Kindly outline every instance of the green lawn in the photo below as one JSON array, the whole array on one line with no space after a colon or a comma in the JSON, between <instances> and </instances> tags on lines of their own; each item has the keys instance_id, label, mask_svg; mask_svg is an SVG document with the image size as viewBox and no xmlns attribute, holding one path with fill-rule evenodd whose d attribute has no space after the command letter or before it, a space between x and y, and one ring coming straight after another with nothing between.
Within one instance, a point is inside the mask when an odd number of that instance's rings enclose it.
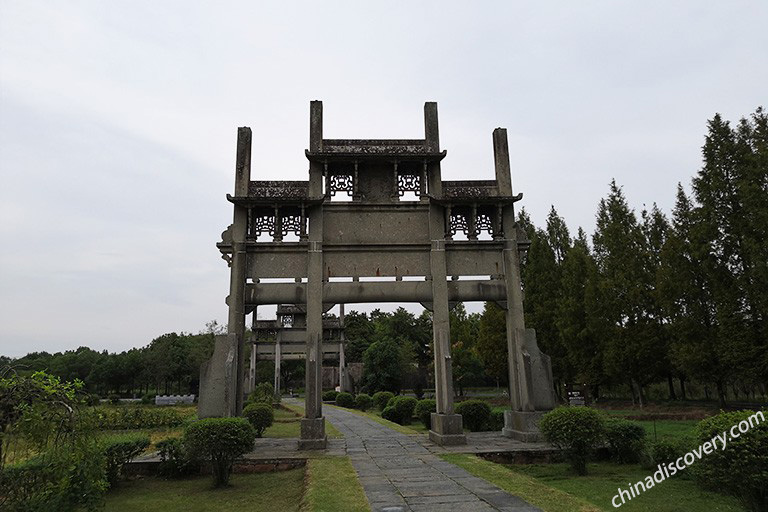
<instances>
[{"instance_id":1,"label":"green lawn","mask_svg":"<svg viewBox=\"0 0 768 512\"><path fill-rule=\"evenodd\" d=\"M607 511L615 510L611 502L619 487L626 489L627 485L638 481L651 474L653 470L646 470L637 465L621 465L610 463L596 463L588 465L589 475L581 477L574 475L567 464L541 464L519 465L497 464L467 454L449 454L441 457L493 483L539 507L545 512L582 512L602 510ZM690 479L675 477L661 483L621 506L621 511L640 512L674 512L681 511L744 512L735 499L702 490Z\"/></svg>"},{"instance_id":2,"label":"green lawn","mask_svg":"<svg viewBox=\"0 0 768 512\"><path fill-rule=\"evenodd\" d=\"M637 465L622 465L605 462L588 464L589 475L582 477L575 476L567 464L527 465L505 465L509 469L524 474L552 487L587 500L604 510L614 510L611 501L619 487L626 489L629 483L633 484L652 474L653 470L644 469ZM735 512L744 510L735 499L703 490L692 480L681 475L666 480L641 494L621 507L621 511L648 512L674 512L682 510L717 512Z\"/></svg>"},{"instance_id":3,"label":"green lawn","mask_svg":"<svg viewBox=\"0 0 768 512\"><path fill-rule=\"evenodd\" d=\"M308 460L306 468L266 473L232 474L229 487L221 489L213 489L211 476L177 479L144 478L121 482L107 493L104 512L131 512L211 512L237 510L253 512L291 511L314 512L333 512L337 511L366 512L370 511L366 497L349 459L345 457L323 457Z\"/></svg>"},{"instance_id":4,"label":"green lawn","mask_svg":"<svg viewBox=\"0 0 768 512\"><path fill-rule=\"evenodd\" d=\"M297 405L282 404L281 406L290 410L285 410L281 408L275 410L275 421L272 426L266 429L263 435L266 438L300 438L300 420L304 413L304 407ZM343 438L343 436L329 421L325 421L326 434L328 438L335 439Z\"/></svg>"},{"instance_id":5,"label":"green lawn","mask_svg":"<svg viewBox=\"0 0 768 512\"><path fill-rule=\"evenodd\" d=\"M291 511L298 511L301 503L305 472L303 468L279 472L231 475L231 486L221 489L213 489L211 476L187 479L165 480L154 478L145 478L121 483L106 495L105 512L210 512L240 510L252 512Z\"/></svg>"},{"instance_id":6,"label":"green lawn","mask_svg":"<svg viewBox=\"0 0 768 512\"><path fill-rule=\"evenodd\" d=\"M365 512L370 510L367 499L357 477L356 473L348 457L324 457L308 460L307 475L308 485L306 489L302 506L302 511L323 512L334 512L338 511L353 512Z\"/></svg>"}]
</instances>

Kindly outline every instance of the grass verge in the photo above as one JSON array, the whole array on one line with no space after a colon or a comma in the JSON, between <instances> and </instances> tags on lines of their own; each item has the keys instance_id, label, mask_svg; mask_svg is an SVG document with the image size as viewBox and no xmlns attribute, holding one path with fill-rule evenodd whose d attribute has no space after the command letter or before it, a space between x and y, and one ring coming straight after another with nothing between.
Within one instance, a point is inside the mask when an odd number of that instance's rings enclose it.
<instances>
[{"instance_id":1,"label":"grass verge","mask_svg":"<svg viewBox=\"0 0 768 512\"><path fill-rule=\"evenodd\" d=\"M156 478L148 478L122 482L107 494L104 512L121 512L125 511L140 512L214 512L236 510L247 510L251 512L292 511L299 510L302 498L303 481L305 472L303 468L279 472L231 475L231 486L221 489L213 489L211 476L174 480L164 480Z\"/></svg>"},{"instance_id":2,"label":"grass verge","mask_svg":"<svg viewBox=\"0 0 768 512\"><path fill-rule=\"evenodd\" d=\"M307 484L301 508L302 512L334 512L338 511L361 512L370 511L367 499L350 460L346 457L325 457L307 460L306 480Z\"/></svg>"},{"instance_id":3,"label":"grass verge","mask_svg":"<svg viewBox=\"0 0 768 512\"><path fill-rule=\"evenodd\" d=\"M473 455L465 454L447 454L440 456L445 460L457 465L474 475L484 479L540 508L545 512L596 512L603 510L585 500L549 486L529 476L511 470L504 465L496 464Z\"/></svg>"},{"instance_id":4,"label":"grass verge","mask_svg":"<svg viewBox=\"0 0 768 512\"><path fill-rule=\"evenodd\" d=\"M546 485L586 500L604 510L615 510L611 503L619 488L626 489L630 483L634 484L652 474L653 470L644 469L638 465L622 465L605 462L588 464L589 475L579 477L574 475L568 464L538 464L505 466L513 472L526 475ZM691 479L682 474L665 481L649 489L621 506L621 511L640 512L676 512L682 510L718 512L743 512L743 509L734 498L703 490Z\"/></svg>"}]
</instances>

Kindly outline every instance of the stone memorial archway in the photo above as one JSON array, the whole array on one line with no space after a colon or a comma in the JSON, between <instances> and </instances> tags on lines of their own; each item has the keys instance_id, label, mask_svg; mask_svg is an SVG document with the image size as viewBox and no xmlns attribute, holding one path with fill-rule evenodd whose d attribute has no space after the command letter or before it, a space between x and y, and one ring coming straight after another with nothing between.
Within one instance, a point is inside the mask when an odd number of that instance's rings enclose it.
<instances>
[{"instance_id":1,"label":"stone memorial archway","mask_svg":"<svg viewBox=\"0 0 768 512\"><path fill-rule=\"evenodd\" d=\"M442 181L441 162L447 154L439 146L437 103L427 102L424 107L425 137L417 140L323 139L322 101L312 101L310 107L309 177L306 181L251 181L251 129L239 127L234 194L226 196L234 208L234 221L223 234L218 247L230 267L228 334L217 338L214 356L201 370L200 417L236 415L242 409L245 367L244 354L245 314L262 304L294 304L306 307L306 403L299 444L301 448L323 448L326 444L320 384L322 358L323 312L334 304L355 303L418 302L433 311L434 359L437 403L429 436L437 444L465 443L461 416L454 413L449 324L449 302L494 301L505 307L510 381L510 408L505 415L504 434L525 441L536 440L539 415L555 406L549 357L538 350L534 330L525 329L518 255L529 243L515 223L514 205L523 195L513 195L506 130L498 127L493 133L495 180Z\"/></svg>"}]
</instances>

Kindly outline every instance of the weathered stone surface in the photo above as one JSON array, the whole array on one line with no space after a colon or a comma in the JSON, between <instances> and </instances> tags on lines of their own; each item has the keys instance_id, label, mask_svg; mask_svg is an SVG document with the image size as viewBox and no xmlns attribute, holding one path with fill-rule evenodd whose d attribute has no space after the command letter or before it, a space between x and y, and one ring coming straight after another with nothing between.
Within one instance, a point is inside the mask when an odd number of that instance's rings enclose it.
<instances>
[{"instance_id":1,"label":"weathered stone surface","mask_svg":"<svg viewBox=\"0 0 768 512\"><path fill-rule=\"evenodd\" d=\"M194 393L189 395L155 395L155 405L170 405L185 404L190 405L194 403L195 397Z\"/></svg>"},{"instance_id":2,"label":"weathered stone surface","mask_svg":"<svg viewBox=\"0 0 768 512\"><path fill-rule=\"evenodd\" d=\"M463 423L461 415L457 414L447 414L431 413L431 429L429 432L429 439L433 442L439 445L455 445L466 444L466 437L463 431Z\"/></svg>"},{"instance_id":3,"label":"weathered stone surface","mask_svg":"<svg viewBox=\"0 0 768 512\"><path fill-rule=\"evenodd\" d=\"M198 406L198 414L199 418L214 417L224 417L236 415L236 373L238 357L238 346L236 334L215 336L214 354L209 360L201 365L200 382L200 394Z\"/></svg>"},{"instance_id":4,"label":"weathered stone surface","mask_svg":"<svg viewBox=\"0 0 768 512\"><path fill-rule=\"evenodd\" d=\"M300 421L301 438L299 439L298 444L300 450L318 450L325 449L327 445L327 437L325 433L325 424L323 416L318 418L302 418Z\"/></svg>"},{"instance_id":5,"label":"weathered stone surface","mask_svg":"<svg viewBox=\"0 0 768 512\"><path fill-rule=\"evenodd\" d=\"M505 425L502 431L503 435L527 443L541 441L538 424L545 411L531 411L533 412L506 410L504 414Z\"/></svg>"}]
</instances>

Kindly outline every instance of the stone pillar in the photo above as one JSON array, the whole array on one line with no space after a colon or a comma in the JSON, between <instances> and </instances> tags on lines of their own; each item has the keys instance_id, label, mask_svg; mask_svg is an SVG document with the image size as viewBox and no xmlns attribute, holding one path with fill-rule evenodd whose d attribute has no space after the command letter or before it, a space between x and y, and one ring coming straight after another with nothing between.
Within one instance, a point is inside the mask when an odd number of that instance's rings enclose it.
<instances>
[{"instance_id":1,"label":"stone pillar","mask_svg":"<svg viewBox=\"0 0 768 512\"><path fill-rule=\"evenodd\" d=\"M282 329L279 329L276 337L275 354L274 386L275 398L277 402L281 396L281 362L282 358L281 349L282 333Z\"/></svg>"},{"instance_id":2,"label":"stone pillar","mask_svg":"<svg viewBox=\"0 0 768 512\"><path fill-rule=\"evenodd\" d=\"M446 265L444 220L445 210L440 204L430 203L429 224L431 245L430 258L430 266L432 285L433 335L436 395L436 412L431 414L431 428L429 432L429 439L439 445L466 444L461 415L454 413L453 402L454 394L453 389L448 294ZM425 137L428 151L432 153L439 152L439 135L436 103L425 103ZM429 186L431 194L441 194L441 174L439 161L428 165Z\"/></svg>"},{"instance_id":3,"label":"stone pillar","mask_svg":"<svg viewBox=\"0 0 768 512\"><path fill-rule=\"evenodd\" d=\"M344 304L340 304L339 322L340 328L339 353L339 389L343 392L350 392L347 373L345 357L345 339L344 328L345 306Z\"/></svg>"},{"instance_id":4,"label":"stone pillar","mask_svg":"<svg viewBox=\"0 0 768 512\"><path fill-rule=\"evenodd\" d=\"M247 395L251 393L255 388L256 365L258 356L257 351L257 346L253 343L251 343L250 363L247 384L245 387L245 394Z\"/></svg>"},{"instance_id":5,"label":"stone pillar","mask_svg":"<svg viewBox=\"0 0 768 512\"><path fill-rule=\"evenodd\" d=\"M538 422L542 414L554 405L547 397L554 392L546 378L548 358L539 352L535 342L535 331L525 329L518 242L518 234L512 205L503 206L502 219L502 226L505 237L503 253L503 267L507 298L506 327L510 390L510 409L504 412L505 423L502 434L528 443L539 439ZM508 197L512 196L512 189L507 134L505 129L497 128L493 133L495 172L500 195ZM534 380L541 389L540 393L543 398L536 403L534 389Z\"/></svg>"},{"instance_id":6,"label":"stone pillar","mask_svg":"<svg viewBox=\"0 0 768 512\"><path fill-rule=\"evenodd\" d=\"M248 212L246 207L234 205L234 218L231 232L233 249L231 262L230 291L227 303L229 307L228 322L228 333L236 337L238 348L236 370L234 377L236 394L234 415L239 415L243 406L245 362L244 358L245 324L245 300L246 266L247 262L245 242L246 238ZM250 179L251 149L251 129L246 127L240 127L238 131L236 166L236 179L234 192L237 197L247 196Z\"/></svg>"},{"instance_id":7,"label":"stone pillar","mask_svg":"<svg viewBox=\"0 0 768 512\"><path fill-rule=\"evenodd\" d=\"M301 437L299 441L299 449L325 449L327 440L322 413L322 347L323 327L322 323L324 278L323 273L323 214L322 205L316 205L309 208L309 222L306 297L306 328L305 417L301 421ZM322 149L322 103L314 100L311 104L310 121L310 151L318 151ZM310 162L310 174L309 193L312 198L322 196L322 166L316 162Z\"/></svg>"}]
</instances>

